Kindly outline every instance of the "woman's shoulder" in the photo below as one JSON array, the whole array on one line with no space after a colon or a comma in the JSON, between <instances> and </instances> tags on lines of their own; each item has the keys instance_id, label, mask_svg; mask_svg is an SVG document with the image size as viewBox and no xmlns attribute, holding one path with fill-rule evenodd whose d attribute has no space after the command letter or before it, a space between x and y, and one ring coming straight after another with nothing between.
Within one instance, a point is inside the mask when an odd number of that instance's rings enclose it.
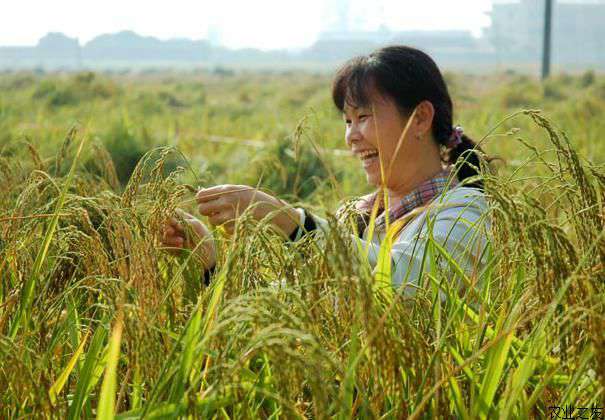
<instances>
[{"instance_id":1,"label":"woman's shoulder","mask_svg":"<svg viewBox=\"0 0 605 420\"><path fill-rule=\"evenodd\" d=\"M457 186L446 191L440 196L435 199L435 204L443 204L446 208L459 207L478 207L483 209L488 207L488 201L487 196L484 191L478 188L462 186Z\"/></svg>"},{"instance_id":2,"label":"woman's shoulder","mask_svg":"<svg viewBox=\"0 0 605 420\"><path fill-rule=\"evenodd\" d=\"M488 213L489 209L488 197L483 191L477 188L461 186L457 186L445 192L433 201L426 210L426 216L437 220L457 222L461 219L469 221L482 220L490 221L485 218Z\"/></svg>"},{"instance_id":3,"label":"woman's shoulder","mask_svg":"<svg viewBox=\"0 0 605 420\"><path fill-rule=\"evenodd\" d=\"M410 229L409 235L403 238L417 237L412 235L425 236L428 229L432 229L435 236L459 238L464 238L471 231L477 231L484 235L484 229L491 226L487 196L482 190L470 187L456 186L443 193L427 206L421 215ZM426 222L431 219L431 223Z\"/></svg>"}]
</instances>

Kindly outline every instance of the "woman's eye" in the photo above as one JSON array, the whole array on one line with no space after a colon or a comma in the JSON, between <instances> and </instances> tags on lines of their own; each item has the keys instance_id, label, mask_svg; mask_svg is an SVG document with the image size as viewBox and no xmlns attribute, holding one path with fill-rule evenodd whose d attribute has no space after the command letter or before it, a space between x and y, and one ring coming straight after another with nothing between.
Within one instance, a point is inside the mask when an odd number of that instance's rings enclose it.
<instances>
[{"instance_id":1,"label":"woman's eye","mask_svg":"<svg viewBox=\"0 0 605 420\"><path fill-rule=\"evenodd\" d=\"M369 117L371 115L365 114L361 115L359 117L360 120L363 120Z\"/></svg>"},{"instance_id":2,"label":"woman's eye","mask_svg":"<svg viewBox=\"0 0 605 420\"><path fill-rule=\"evenodd\" d=\"M346 119L345 122L345 124L349 125L350 123L351 125L351 120L350 119Z\"/></svg>"}]
</instances>

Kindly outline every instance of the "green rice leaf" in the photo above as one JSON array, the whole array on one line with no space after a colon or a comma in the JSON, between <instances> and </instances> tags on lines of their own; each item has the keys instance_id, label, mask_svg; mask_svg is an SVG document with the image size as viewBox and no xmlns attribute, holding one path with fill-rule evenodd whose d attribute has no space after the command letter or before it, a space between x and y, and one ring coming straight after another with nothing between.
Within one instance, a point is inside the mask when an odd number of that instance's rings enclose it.
<instances>
[{"instance_id":1,"label":"green rice leaf","mask_svg":"<svg viewBox=\"0 0 605 420\"><path fill-rule=\"evenodd\" d=\"M111 335L109 343L108 358L104 378L101 389L97 411L97 419L113 419L115 414L115 401L116 393L117 371L117 367L120 356L120 347L122 331L122 314L120 313Z\"/></svg>"},{"instance_id":2,"label":"green rice leaf","mask_svg":"<svg viewBox=\"0 0 605 420\"><path fill-rule=\"evenodd\" d=\"M53 405L56 404L57 395L60 393L68 378L75 366L79 358L83 351L88 338L89 334L87 333L82 340L80 344L70 359L67 365L57 379L52 385L49 390L49 397Z\"/></svg>"}]
</instances>

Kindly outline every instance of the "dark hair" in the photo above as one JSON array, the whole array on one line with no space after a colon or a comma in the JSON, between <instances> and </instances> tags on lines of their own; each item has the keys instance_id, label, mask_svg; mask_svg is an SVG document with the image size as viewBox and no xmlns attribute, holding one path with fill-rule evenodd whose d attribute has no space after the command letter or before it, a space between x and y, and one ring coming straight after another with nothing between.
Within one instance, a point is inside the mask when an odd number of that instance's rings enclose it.
<instances>
[{"instance_id":1,"label":"dark hair","mask_svg":"<svg viewBox=\"0 0 605 420\"><path fill-rule=\"evenodd\" d=\"M374 87L382 95L390 97L394 100L401 113L409 116L420 102L426 100L432 103L435 111L432 127L433 136L438 143L445 146L453 135L453 104L443 77L437 65L429 55L417 49L406 46L388 46L375 51L368 55L353 58L338 70L333 82L332 95L334 103L339 110L343 111L345 103L359 107L370 106L370 88ZM482 149L469 137L463 134L460 143L442 158L446 163L455 163L459 181L479 174L477 169L481 169L481 160L485 159L488 164L491 159L486 157ZM465 185L482 189L484 184L480 180Z\"/></svg>"}]
</instances>

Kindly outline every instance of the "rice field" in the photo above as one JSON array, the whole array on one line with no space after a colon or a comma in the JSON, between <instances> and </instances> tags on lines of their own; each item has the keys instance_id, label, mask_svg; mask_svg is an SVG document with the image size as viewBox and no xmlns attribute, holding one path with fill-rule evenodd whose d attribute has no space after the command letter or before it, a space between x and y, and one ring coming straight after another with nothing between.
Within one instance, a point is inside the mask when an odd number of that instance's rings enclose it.
<instances>
[{"instance_id":1,"label":"rice field","mask_svg":"<svg viewBox=\"0 0 605 420\"><path fill-rule=\"evenodd\" d=\"M466 418L563 418L564 408L594 419L605 408L605 119L605 77L591 73L555 76L545 83L511 72L488 75L446 74L456 107L455 121L491 155L499 157L494 174L485 174L486 191L492 204L493 248L488 268L481 277L465 279L476 286L459 290L449 283L448 271L436 268L425 275L425 286L413 297L383 291L364 257L347 245L348 223L336 211L343 201L370 191L358 162L345 153L343 122L329 100L330 76L308 73L218 72L123 74L0 74L0 418ZM311 235L296 243L287 243L267 225L242 215L232 236L219 228L214 233L219 249L218 269L209 287L200 282L200 269L190 254L172 255L160 247L159 235L163 222L179 208L196 213L191 188L222 183L254 185L328 218L332 229L322 240ZM431 255L455 270L455 263L445 255Z\"/></svg>"}]
</instances>

